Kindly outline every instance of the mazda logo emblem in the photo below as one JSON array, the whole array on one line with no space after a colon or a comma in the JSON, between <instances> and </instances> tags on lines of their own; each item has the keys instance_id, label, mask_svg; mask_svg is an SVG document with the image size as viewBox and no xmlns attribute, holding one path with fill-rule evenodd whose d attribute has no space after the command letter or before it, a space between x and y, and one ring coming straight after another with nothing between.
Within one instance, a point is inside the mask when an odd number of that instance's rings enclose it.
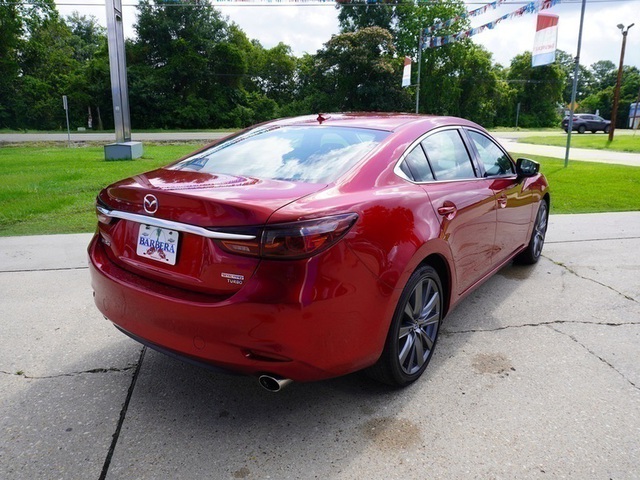
<instances>
[{"instance_id":1,"label":"mazda logo emblem","mask_svg":"<svg viewBox=\"0 0 640 480\"><path fill-rule=\"evenodd\" d=\"M145 211L150 214L154 214L158 209L158 201L156 197L153 195L149 194L144 197L144 202L143 206Z\"/></svg>"}]
</instances>

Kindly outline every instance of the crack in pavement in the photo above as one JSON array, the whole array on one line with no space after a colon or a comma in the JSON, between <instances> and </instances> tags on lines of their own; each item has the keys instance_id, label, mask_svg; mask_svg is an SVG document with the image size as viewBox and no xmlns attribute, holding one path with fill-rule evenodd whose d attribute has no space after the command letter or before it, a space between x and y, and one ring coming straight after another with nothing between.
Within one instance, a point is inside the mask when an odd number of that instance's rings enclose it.
<instances>
[{"instance_id":1,"label":"crack in pavement","mask_svg":"<svg viewBox=\"0 0 640 480\"><path fill-rule=\"evenodd\" d=\"M613 237L611 238L605 238L583 239L565 240L549 241L545 241L546 244L557 244L574 243L597 242L603 241L622 240L636 240L640 239L640 237Z\"/></svg>"},{"instance_id":2,"label":"crack in pavement","mask_svg":"<svg viewBox=\"0 0 640 480\"><path fill-rule=\"evenodd\" d=\"M477 329L453 331L447 331L443 329L440 333L444 336L449 336L457 334L475 333L492 332L514 328L531 327L538 327L540 326L548 328L558 333L568 337L582 347L589 353L611 368L636 389L640 390L640 386L628 378L613 365L605 359L590 349L576 338L573 335L560 331L552 325L569 324L578 324L589 325L608 326L615 327L633 325L640 326L640 322L606 323L575 321L551 321L532 324L528 324L505 326L492 329Z\"/></svg>"},{"instance_id":3,"label":"crack in pavement","mask_svg":"<svg viewBox=\"0 0 640 480\"><path fill-rule=\"evenodd\" d=\"M613 365L605 359L590 349L576 338L572 335L561 331L549 325L545 325L550 329L564 336L568 337L583 348L590 354L594 356L621 376L625 380L636 389L640 391L640 386L635 384L632 380L628 378L620 371Z\"/></svg>"},{"instance_id":4,"label":"crack in pavement","mask_svg":"<svg viewBox=\"0 0 640 480\"><path fill-rule=\"evenodd\" d=\"M67 373L45 376L32 376L28 375L21 370L19 370L14 373L9 372L0 370L0 374L22 377L26 379L49 379L65 377L71 377L80 375L85 374L106 373L115 372L124 372L136 368L135 364L127 367L121 368L112 367L106 368L98 368L82 371Z\"/></svg>"},{"instance_id":5,"label":"crack in pavement","mask_svg":"<svg viewBox=\"0 0 640 480\"><path fill-rule=\"evenodd\" d=\"M636 303L640 304L640 301L630 296L623 293L609 285L606 284L592 278L581 275L563 262L557 261L545 255L541 255L556 265L561 267L570 273L581 279L589 281L606 288L620 295L626 299Z\"/></svg>"},{"instance_id":6,"label":"crack in pavement","mask_svg":"<svg viewBox=\"0 0 640 480\"><path fill-rule=\"evenodd\" d=\"M122 407L116 429L112 437L112 441L106 456L101 473L98 480L105 480L109 469L110 465L119 437L133 393L141 368L145 355L147 347L143 346L137 363L135 367L135 371L132 377L131 383L129 387L125 401Z\"/></svg>"},{"instance_id":7,"label":"crack in pavement","mask_svg":"<svg viewBox=\"0 0 640 480\"><path fill-rule=\"evenodd\" d=\"M447 335L475 333L492 332L510 329L529 327L550 326L556 324L573 324L592 325L616 327L621 326L636 325L640 326L640 321L636 322L623 322L619 323L599 322L591 322L572 320L553 320L555 321L532 323L514 325L510 325L493 328L481 329L455 330L449 331L443 328L441 333L446 336Z\"/></svg>"},{"instance_id":8,"label":"crack in pavement","mask_svg":"<svg viewBox=\"0 0 640 480\"><path fill-rule=\"evenodd\" d=\"M49 268L45 268L37 269L39 268L30 269L8 270L0 270L0 274L5 273L22 273L39 272L43 272L77 270L83 270L88 269L88 266L82 266L78 267L69 267Z\"/></svg>"}]
</instances>

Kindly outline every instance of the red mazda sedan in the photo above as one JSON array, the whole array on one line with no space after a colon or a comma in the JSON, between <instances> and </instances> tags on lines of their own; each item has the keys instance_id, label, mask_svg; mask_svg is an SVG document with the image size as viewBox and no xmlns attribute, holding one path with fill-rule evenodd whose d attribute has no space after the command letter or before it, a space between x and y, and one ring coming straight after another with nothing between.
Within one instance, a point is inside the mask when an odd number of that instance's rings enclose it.
<instances>
[{"instance_id":1,"label":"red mazda sedan","mask_svg":"<svg viewBox=\"0 0 640 480\"><path fill-rule=\"evenodd\" d=\"M433 354L442 319L463 297L511 260L534 264L540 256L546 231L550 199L547 182L536 163L527 159L514 160L482 127L460 118L378 113L318 115L273 121L241 131L168 166L115 183L100 192L97 199L98 230L89 247L92 282L97 307L118 329L149 347L192 362L257 376L264 387L276 391L290 381L309 381L338 376L363 369L378 380L397 386L409 385L423 373Z\"/></svg>"}]
</instances>

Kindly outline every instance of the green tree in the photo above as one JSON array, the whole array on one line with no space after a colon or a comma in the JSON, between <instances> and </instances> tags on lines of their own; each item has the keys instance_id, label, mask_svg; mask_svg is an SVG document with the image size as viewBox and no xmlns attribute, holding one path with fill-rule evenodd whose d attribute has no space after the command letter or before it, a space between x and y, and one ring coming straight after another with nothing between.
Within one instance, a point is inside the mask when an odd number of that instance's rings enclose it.
<instances>
[{"instance_id":1,"label":"green tree","mask_svg":"<svg viewBox=\"0 0 640 480\"><path fill-rule=\"evenodd\" d=\"M618 69L614 63L608 60L601 60L594 63L589 67L594 80L594 91L606 89L608 87L614 87L617 80L617 71Z\"/></svg>"},{"instance_id":2,"label":"green tree","mask_svg":"<svg viewBox=\"0 0 640 480\"><path fill-rule=\"evenodd\" d=\"M575 59L569 54L562 50L557 50L556 55L556 62L563 70L566 80L563 90L563 101L564 105L569 105L571 101L573 82L573 76L575 68ZM582 65L579 65L578 81L576 95L577 103L580 103L582 99L589 95L593 92L594 84L594 77L591 71Z\"/></svg>"},{"instance_id":3,"label":"green tree","mask_svg":"<svg viewBox=\"0 0 640 480\"><path fill-rule=\"evenodd\" d=\"M17 86L18 92L15 103L16 122L25 127L45 129L61 129L65 127L65 117L61 97L71 91L74 78L79 68L79 63L74 57L74 52L71 42L72 33L58 13L53 2L42 2L30 9L25 15L26 37L20 57L21 75Z\"/></svg>"},{"instance_id":4,"label":"green tree","mask_svg":"<svg viewBox=\"0 0 640 480\"><path fill-rule=\"evenodd\" d=\"M271 49L261 49L259 59L251 70L252 76L260 91L267 97L275 101L279 104L284 104L291 100L295 87L295 77L297 62L295 56L293 55L290 47L281 42Z\"/></svg>"},{"instance_id":5,"label":"green tree","mask_svg":"<svg viewBox=\"0 0 640 480\"><path fill-rule=\"evenodd\" d=\"M369 110L382 111L401 110L407 107L409 100L400 85L401 70L402 66L401 62L395 55L392 33L380 27L368 27L354 32L349 32L334 36L315 56L312 75L316 79L311 83L317 92L311 106L318 111L360 111Z\"/></svg>"},{"instance_id":6,"label":"green tree","mask_svg":"<svg viewBox=\"0 0 640 480\"><path fill-rule=\"evenodd\" d=\"M23 24L18 5L7 0L0 0L0 128L16 128L16 124L14 114L16 91L20 71L19 54L22 43Z\"/></svg>"},{"instance_id":7,"label":"green tree","mask_svg":"<svg viewBox=\"0 0 640 480\"><path fill-rule=\"evenodd\" d=\"M137 40L130 47L130 90L132 123L137 126L192 127L219 126L222 120L221 112L230 111L237 101L231 90L239 87L241 78L246 72L246 59L237 46L226 42L229 37L229 25L209 3L202 3L196 8L172 8L173 2L165 0L154 1L142 0L138 6L138 20L136 24Z\"/></svg>"},{"instance_id":8,"label":"green tree","mask_svg":"<svg viewBox=\"0 0 640 480\"><path fill-rule=\"evenodd\" d=\"M516 89L515 101L521 103L520 126L527 127L546 127L557 126L559 119L559 107L562 102L562 95L566 79L565 73L560 65L554 64L537 67L531 67L531 52L526 52L513 58L506 78Z\"/></svg>"},{"instance_id":9,"label":"green tree","mask_svg":"<svg viewBox=\"0 0 640 480\"><path fill-rule=\"evenodd\" d=\"M635 66L624 66L623 69L617 115L616 120L616 128L623 128L628 126L628 119L630 108L630 104L636 102L637 97L640 86L640 72ZM615 70L616 78L611 85L611 79L605 80L600 84L607 85L606 87L595 92L583 100L582 104L582 108L587 111L593 112L598 111L603 118L611 119L615 85L617 78L617 70ZM605 73L604 78L608 76L605 69ZM598 62L597 63L602 64L605 62Z\"/></svg>"},{"instance_id":10,"label":"green tree","mask_svg":"<svg viewBox=\"0 0 640 480\"><path fill-rule=\"evenodd\" d=\"M367 0L357 0L345 1L337 0L336 8L339 10L338 18L340 27L342 33L351 32L364 28L377 26L388 30L392 30L392 24L395 17L395 6L376 3L372 3Z\"/></svg>"}]
</instances>

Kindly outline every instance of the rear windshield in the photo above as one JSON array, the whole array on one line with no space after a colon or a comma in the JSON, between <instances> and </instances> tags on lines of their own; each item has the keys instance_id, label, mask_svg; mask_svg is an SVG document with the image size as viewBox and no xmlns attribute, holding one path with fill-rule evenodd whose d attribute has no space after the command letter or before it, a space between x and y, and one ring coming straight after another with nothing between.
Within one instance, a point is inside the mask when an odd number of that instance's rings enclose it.
<instances>
[{"instance_id":1,"label":"rear windshield","mask_svg":"<svg viewBox=\"0 0 640 480\"><path fill-rule=\"evenodd\" d=\"M261 127L229 139L207 150L174 165L170 169L187 170L270 179L319 183L330 183L337 179L360 160L387 136L390 132L380 130L317 126L289 126L285 127Z\"/></svg>"}]
</instances>

